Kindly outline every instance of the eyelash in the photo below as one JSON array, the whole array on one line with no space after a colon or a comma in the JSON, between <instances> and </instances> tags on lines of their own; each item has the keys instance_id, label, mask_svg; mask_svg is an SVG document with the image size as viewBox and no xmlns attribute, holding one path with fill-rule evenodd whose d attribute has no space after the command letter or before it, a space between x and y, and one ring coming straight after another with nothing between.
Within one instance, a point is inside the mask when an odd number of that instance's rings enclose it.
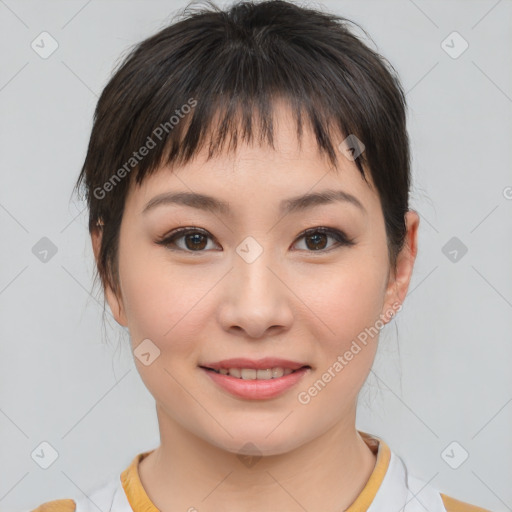
<instances>
[{"instance_id":1,"label":"eyelash","mask_svg":"<svg viewBox=\"0 0 512 512\"><path fill-rule=\"evenodd\" d=\"M325 253L337 248L345 246L351 246L355 245L354 239L349 239L343 232L336 229L324 227L319 227L315 228L311 228L304 231L298 236L297 241L317 233L328 235L336 240L338 243L328 249L310 250L305 250L306 252L315 253ZM156 241L156 243L174 251L181 251L191 253L196 253L207 252L204 250L199 250L195 251L187 249L175 248L170 247L177 240L184 237L189 234L201 234L210 238L212 238L210 234L205 230L198 228L186 227L184 228L179 228L175 230Z\"/></svg>"}]
</instances>

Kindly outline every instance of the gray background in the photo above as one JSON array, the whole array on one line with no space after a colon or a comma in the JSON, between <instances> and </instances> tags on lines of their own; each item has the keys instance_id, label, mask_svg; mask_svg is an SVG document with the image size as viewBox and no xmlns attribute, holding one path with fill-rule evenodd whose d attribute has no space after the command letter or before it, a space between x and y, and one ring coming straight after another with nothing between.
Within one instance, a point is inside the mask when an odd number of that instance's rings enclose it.
<instances>
[{"instance_id":1,"label":"gray background","mask_svg":"<svg viewBox=\"0 0 512 512\"><path fill-rule=\"evenodd\" d=\"M512 371L512 257L512 144L511 1L326 1L313 4L355 20L369 32L380 51L397 69L407 92L414 175L411 206L421 214L419 253L408 297L396 320L381 333L379 355L361 396L357 428L382 436L414 473L451 496L498 511L512 510ZM108 344L103 343L101 296L92 289L93 260L83 204L70 195L85 155L95 103L115 64L128 47L159 30L186 1L28 1L0 0L0 30L2 57L0 68L1 146L0 226L2 242L0 275L0 511L23 511L50 499L78 497L100 483L119 474L139 452L157 446L159 438L153 400L136 371L124 331L106 313ZM59 457L47 470L40 467L30 455L45 441L55 449ZM45 60L30 45L45 30L58 42L58 49ZM442 42L456 30L470 46L455 59L443 49ZM52 241L58 251L44 263L31 250L44 236ZM453 236L469 250L454 262L445 247ZM442 453L451 442L458 442L450 456L452 466L466 449L470 457L456 469L450 467ZM450 37L451 53L461 48L460 42ZM117 350L120 334L126 341Z\"/></svg>"}]
</instances>

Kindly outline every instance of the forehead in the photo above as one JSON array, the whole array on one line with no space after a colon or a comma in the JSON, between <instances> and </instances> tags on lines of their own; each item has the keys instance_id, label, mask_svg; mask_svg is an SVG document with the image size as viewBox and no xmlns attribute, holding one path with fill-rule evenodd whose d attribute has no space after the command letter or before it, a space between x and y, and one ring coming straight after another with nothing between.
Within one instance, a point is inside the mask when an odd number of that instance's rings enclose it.
<instances>
[{"instance_id":1,"label":"forehead","mask_svg":"<svg viewBox=\"0 0 512 512\"><path fill-rule=\"evenodd\" d=\"M126 201L126 208L135 208L140 214L145 206L155 195L170 191L180 191L212 195L221 198L227 198L234 209L237 203L247 206L272 202L282 204L281 199L330 189L341 190L355 197L370 211L373 203L379 203L369 171L365 171L370 186L364 181L355 163L339 151L337 168L333 167L326 154L320 151L316 138L309 124L303 124L303 133L299 141L296 123L289 109L281 102L276 102L273 114L274 140L273 148L265 141L239 142L235 151L225 151L208 160L208 148L206 144L186 165L161 167L145 178L139 187L133 179ZM341 134L333 136L332 144L336 149L345 138Z\"/></svg>"}]
</instances>

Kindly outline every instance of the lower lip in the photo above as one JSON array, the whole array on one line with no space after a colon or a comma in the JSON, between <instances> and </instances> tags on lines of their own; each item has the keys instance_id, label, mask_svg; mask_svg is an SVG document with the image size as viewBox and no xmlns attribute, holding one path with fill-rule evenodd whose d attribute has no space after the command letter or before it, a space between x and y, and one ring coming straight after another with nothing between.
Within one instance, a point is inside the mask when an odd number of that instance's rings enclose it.
<instances>
[{"instance_id":1,"label":"lower lip","mask_svg":"<svg viewBox=\"0 0 512 512\"><path fill-rule=\"evenodd\" d=\"M282 377L265 380L247 380L217 373L213 371L201 368L215 383L233 395L241 398L257 400L268 399L278 396L297 384L310 369L308 368L302 368Z\"/></svg>"}]
</instances>

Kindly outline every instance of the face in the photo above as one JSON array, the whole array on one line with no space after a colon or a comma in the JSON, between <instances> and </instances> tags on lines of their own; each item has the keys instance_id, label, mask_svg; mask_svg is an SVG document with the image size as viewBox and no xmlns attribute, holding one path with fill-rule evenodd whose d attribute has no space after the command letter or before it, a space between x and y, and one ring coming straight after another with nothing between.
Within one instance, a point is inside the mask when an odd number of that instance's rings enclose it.
<instances>
[{"instance_id":1,"label":"face","mask_svg":"<svg viewBox=\"0 0 512 512\"><path fill-rule=\"evenodd\" d=\"M258 452L267 455L285 453L320 436L338 424L353 421L357 396L369 372L377 346L378 334L367 335L385 324L405 296L414 260L417 217L408 217L411 248L402 254L396 275L390 272L384 221L378 194L364 182L354 162L340 154L338 174L319 153L312 132L304 131L303 146L299 149L293 120L283 108L275 120L276 148L241 146L236 153L207 161L204 154L179 169L161 168L139 187L133 185L127 199L120 231L119 252L120 297L107 288L107 299L117 321L129 328L132 348L137 356L139 344L148 355L134 358L142 379L167 420L213 445L234 453L249 441L257 446ZM265 383L243 379L230 388L235 376L223 376L201 367L233 358L244 358L254 361L274 357L308 367ZM225 208L199 208L199 201L186 204L154 199L164 194L181 192L208 195L222 203ZM286 211L287 200L328 190L343 191L354 200L304 201ZM268 362L268 367L287 367L289 363ZM175 231L188 227L189 233ZM257 372L244 372L247 378Z\"/></svg>"}]
</instances>

